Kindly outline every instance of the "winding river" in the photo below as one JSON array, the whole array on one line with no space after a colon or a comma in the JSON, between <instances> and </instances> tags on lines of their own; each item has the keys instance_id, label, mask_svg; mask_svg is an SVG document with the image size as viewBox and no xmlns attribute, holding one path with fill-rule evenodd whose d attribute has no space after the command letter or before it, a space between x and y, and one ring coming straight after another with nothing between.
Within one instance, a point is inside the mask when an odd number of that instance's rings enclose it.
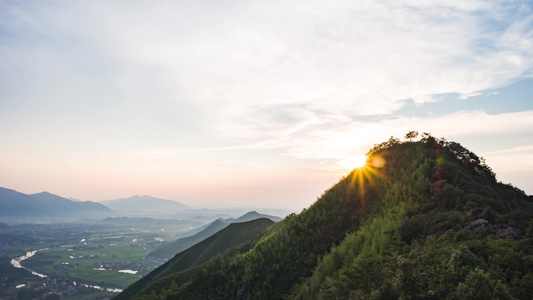
<instances>
[{"instance_id":1,"label":"winding river","mask_svg":"<svg viewBox=\"0 0 533 300\"><path fill-rule=\"evenodd\" d=\"M32 273L32 274L41 278L45 278L49 276L36 272L29 269L21 265L21 262L33 256L38 252L41 251L47 250L50 248L43 248L45 249L41 249L27 252L26 254L20 257L11 260L11 264L16 268L21 268L26 270ZM103 291L118 293L122 292L122 289L112 288L104 288L99 286L82 283L78 284L84 287L91 288ZM76 281L73 285L77 285Z\"/></svg>"},{"instance_id":2,"label":"winding river","mask_svg":"<svg viewBox=\"0 0 533 300\"><path fill-rule=\"evenodd\" d=\"M26 254L18 258L15 258L11 260L11 264L16 268L20 268L24 269L41 278L45 278L48 276L43 274L35 272L26 268L21 265L21 261L25 260L33 256L39 251L48 250L48 248L43 248L45 249L41 249L27 252Z\"/></svg>"}]
</instances>

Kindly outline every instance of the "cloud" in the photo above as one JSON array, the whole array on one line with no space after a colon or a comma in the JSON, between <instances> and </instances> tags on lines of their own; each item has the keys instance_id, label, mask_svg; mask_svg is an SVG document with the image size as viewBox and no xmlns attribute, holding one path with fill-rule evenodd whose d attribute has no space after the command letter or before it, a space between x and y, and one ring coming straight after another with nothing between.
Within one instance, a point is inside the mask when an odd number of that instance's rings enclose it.
<instances>
[{"instance_id":1,"label":"cloud","mask_svg":"<svg viewBox=\"0 0 533 300\"><path fill-rule=\"evenodd\" d=\"M302 159L311 158L319 160L332 159L339 159L347 156L366 153L374 144L386 140L392 135L402 140L407 131L414 130L428 132L437 137L443 137L460 142L464 139L468 140L474 136L483 136L489 139L498 139L505 140L506 136L513 135L533 135L533 111L490 115L483 111L462 111L438 117L399 117L392 119L384 119L380 121L356 121L339 123L339 122L328 124L321 129L314 129L307 134L294 137L281 145L287 149L286 154ZM503 148L498 151L508 151ZM521 147L519 149L530 149Z\"/></svg>"},{"instance_id":2,"label":"cloud","mask_svg":"<svg viewBox=\"0 0 533 300\"><path fill-rule=\"evenodd\" d=\"M530 76L533 63L533 39L531 6L525 1L470 1L466 4L461 1L358 1L308 2L258 1L213 3L206 1L160 1L157 5L119 1L64 2L49 5L45 3L4 4L3 25L5 29L0 46L4 98L26 104L24 110L60 110L65 113L90 118L101 114L118 115L124 110L131 110L134 116L153 106L153 111L179 112L185 110L194 118L209 119L208 125L186 124L193 130L205 129L215 135L231 137L269 136L275 130L288 134L306 124L321 124L321 118L339 118L390 114L402 107L404 100L411 98L418 104L435 101L433 94L456 93L466 98L483 90L501 87L522 76ZM151 122L174 127L181 126L150 115ZM276 115L290 113L293 119L280 122ZM119 126L109 117L108 126Z\"/></svg>"},{"instance_id":3,"label":"cloud","mask_svg":"<svg viewBox=\"0 0 533 300\"><path fill-rule=\"evenodd\" d=\"M310 2L249 1L242 3L213 4L208 2L161 2L157 5L133 3L127 1L78 3L68 1L52 6L34 3L6 15L22 41L36 47L22 57L31 58L36 51L49 57L38 57L26 68L33 69L41 79L50 71L84 79L93 71L114 83L109 89L134 97L149 97L155 88L163 89L173 101L197 101L219 116L215 121L227 119L225 106L244 106L243 114L257 106L270 105L301 104L314 109L340 114L362 115L387 114L399 108L403 99L430 99L431 95L451 92L467 94L504 85L531 69L532 35L531 17L524 12L511 19L524 3L499 5L490 1L473 1L467 5L456 2L437 1L427 4L417 1L363 2L335 1L329 4ZM39 62L53 62L44 70L35 69ZM15 56L17 65L24 58Z\"/></svg>"},{"instance_id":4,"label":"cloud","mask_svg":"<svg viewBox=\"0 0 533 300\"><path fill-rule=\"evenodd\" d=\"M533 77L533 11L530 1L423 1L411 0L389 1L201 1L146 2L110 1L1 2L0 10L0 132L3 157L10 157L21 148L50 149L58 145L94 164L143 172L176 176L213 171L217 175L224 174L229 163L245 177L245 169L277 170L322 168L354 152L363 153L375 143L385 140L392 135L402 137L407 131L416 129L453 139L482 135L504 136L513 133L530 135L532 111L491 115L482 111L459 111L436 118L425 116L405 117L396 115L410 98L420 107L439 99L436 95L452 93L463 99L505 86L522 78ZM207 163L195 169L193 164Z\"/></svg>"}]
</instances>

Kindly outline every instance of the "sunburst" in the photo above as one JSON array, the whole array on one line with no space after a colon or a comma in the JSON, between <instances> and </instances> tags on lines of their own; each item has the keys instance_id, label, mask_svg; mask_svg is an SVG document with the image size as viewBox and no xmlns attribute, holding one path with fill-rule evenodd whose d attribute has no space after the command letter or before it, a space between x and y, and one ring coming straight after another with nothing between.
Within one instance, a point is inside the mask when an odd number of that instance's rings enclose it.
<instances>
[{"instance_id":1,"label":"sunburst","mask_svg":"<svg viewBox=\"0 0 533 300\"><path fill-rule=\"evenodd\" d=\"M385 166L385 160L380 156L377 155L365 160L365 164L358 168L355 168L350 176L351 176L351 185L353 186L358 185L358 190L361 197L362 201L364 201L365 187L365 182L371 184L373 183L373 178L376 176L381 176L380 169Z\"/></svg>"},{"instance_id":2,"label":"sunburst","mask_svg":"<svg viewBox=\"0 0 533 300\"><path fill-rule=\"evenodd\" d=\"M351 170L352 169L359 168L363 167L366 163L368 158L364 155L353 155L355 156L350 156L342 160L341 163L343 166Z\"/></svg>"}]
</instances>

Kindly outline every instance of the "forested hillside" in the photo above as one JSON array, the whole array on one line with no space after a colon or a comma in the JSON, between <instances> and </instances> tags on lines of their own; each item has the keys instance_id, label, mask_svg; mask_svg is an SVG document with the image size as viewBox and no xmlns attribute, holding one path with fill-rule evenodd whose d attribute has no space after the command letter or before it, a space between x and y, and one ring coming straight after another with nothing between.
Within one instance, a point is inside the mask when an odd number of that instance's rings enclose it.
<instances>
[{"instance_id":1,"label":"forested hillside","mask_svg":"<svg viewBox=\"0 0 533 300\"><path fill-rule=\"evenodd\" d=\"M228 224L220 220L216 220L213 222L203 230L191 236L179 239L170 243L157 248L151 252L145 257L148 259L152 259L165 262L170 258L179 253L187 249L201 241L206 239L227 226Z\"/></svg>"},{"instance_id":2,"label":"forested hillside","mask_svg":"<svg viewBox=\"0 0 533 300\"><path fill-rule=\"evenodd\" d=\"M184 282L190 278L191 272L181 272L197 265L203 263L227 250L230 252L235 249L231 247L238 247L238 249L249 249L254 240L258 240L258 235L271 225L274 224L272 220L265 218L260 218L251 221L231 224L209 237L195 245L179 253L172 259L130 286L120 295L120 298L129 299L133 296L141 292L147 292L156 290L161 286L172 284L176 284L176 281Z\"/></svg>"},{"instance_id":3,"label":"forested hillside","mask_svg":"<svg viewBox=\"0 0 533 300\"><path fill-rule=\"evenodd\" d=\"M414 299L530 299L533 288L533 202L531 197L515 187L497 182L495 175L482 159L459 144L423 134L421 140L414 142L417 132L409 132L404 142L394 138L377 145L369 151L366 166L353 171L322 195L312 206L298 214L291 215L267 229L253 246L230 252L195 268L176 273L174 284L160 285L146 293L137 294L137 299Z\"/></svg>"},{"instance_id":4,"label":"forested hillside","mask_svg":"<svg viewBox=\"0 0 533 300\"><path fill-rule=\"evenodd\" d=\"M249 221L261 218L266 218L276 222L282 219L278 217L262 214L252 211L251 211L236 219L234 218L223 219L221 218L216 220L200 231L190 236L178 239L170 243L157 248L145 256L149 259L165 262L179 253L187 249L213 235L232 223L248 222Z\"/></svg>"}]
</instances>

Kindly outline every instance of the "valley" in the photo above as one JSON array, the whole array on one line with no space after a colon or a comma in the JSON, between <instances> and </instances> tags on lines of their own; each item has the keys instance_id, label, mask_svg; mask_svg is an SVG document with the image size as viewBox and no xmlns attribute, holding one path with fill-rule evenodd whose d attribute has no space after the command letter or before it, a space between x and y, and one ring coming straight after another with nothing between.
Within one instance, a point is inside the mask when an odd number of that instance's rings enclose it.
<instances>
[{"instance_id":1,"label":"valley","mask_svg":"<svg viewBox=\"0 0 533 300\"><path fill-rule=\"evenodd\" d=\"M0 288L0 299L33 299L37 293L48 293L61 295L65 299L80 299L82 294L84 299L105 299L111 297L152 271L161 264L158 260L147 258L147 254L159 247L171 245L178 239L193 235L204 227L210 224L192 218L188 220L122 217L120 218L108 218L98 222L31 224L3 225L0 229L0 256L5 265L0 275L3 284ZM226 219L227 223L249 217L251 213L236 219ZM208 235L204 234L198 242L217 232L213 231ZM222 218L214 220L217 223L223 223Z\"/></svg>"},{"instance_id":2,"label":"valley","mask_svg":"<svg viewBox=\"0 0 533 300\"><path fill-rule=\"evenodd\" d=\"M82 284L101 287L105 290L119 291L152 270L160 264L143 258L152 249L162 244L166 240L175 238L176 232L183 232L188 230L189 226L167 224L163 227L141 226L136 228L128 225L119 226L112 224L71 224L24 224L12 226L8 229L4 229L0 234L2 254L12 259L23 255L27 252L42 249L29 258L21 262L22 267L58 280L67 280L76 282L78 286ZM29 281L35 284L40 284L31 276L20 281L16 285L25 284ZM7 295L4 291L0 295Z\"/></svg>"}]
</instances>

